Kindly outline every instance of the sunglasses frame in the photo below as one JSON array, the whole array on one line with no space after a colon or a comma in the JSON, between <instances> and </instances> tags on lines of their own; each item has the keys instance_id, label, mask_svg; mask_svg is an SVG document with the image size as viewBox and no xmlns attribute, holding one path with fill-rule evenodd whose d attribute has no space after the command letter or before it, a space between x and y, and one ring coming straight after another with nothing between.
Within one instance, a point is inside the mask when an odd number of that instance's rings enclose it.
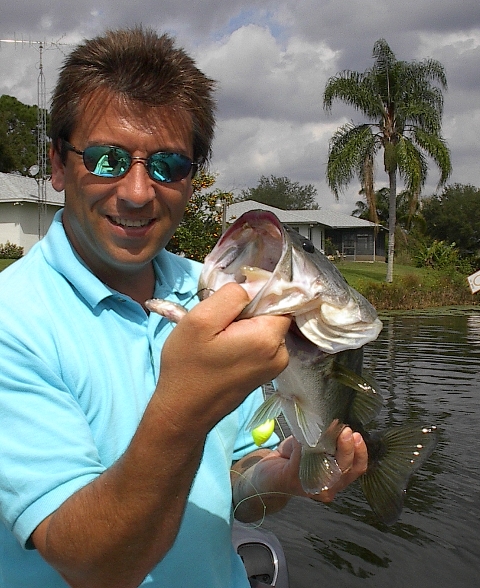
<instances>
[{"instance_id":1,"label":"sunglasses frame","mask_svg":"<svg viewBox=\"0 0 480 588\"><path fill-rule=\"evenodd\" d=\"M67 151L71 151L81 156L86 169L94 176L110 179L116 179L125 176L131 168L135 161L141 161L144 165L150 178L156 182L165 183L171 183L180 181L188 176L191 171L193 179L198 169L198 163L193 162L190 158L182 154L171 152L158 151L146 158L133 156L126 150L120 147L112 145L93 145L88 147L82 151L78 149L66 140L62 138L62 144ZM128 157L128 167L121 173L117 175L105 175L97 173L89 168L86 159L86 152L88 158L88 150L93 148L101 148L118 150ZM153 158L158 155L173 156L182 158L191 164L186 174L179 176L174 176L170 179L159 179L153 176L151 169ZM106 153L101 156L107 155L107 151ZM167 162L167 167L169 167Z\"/></svg>"}]
</instances>

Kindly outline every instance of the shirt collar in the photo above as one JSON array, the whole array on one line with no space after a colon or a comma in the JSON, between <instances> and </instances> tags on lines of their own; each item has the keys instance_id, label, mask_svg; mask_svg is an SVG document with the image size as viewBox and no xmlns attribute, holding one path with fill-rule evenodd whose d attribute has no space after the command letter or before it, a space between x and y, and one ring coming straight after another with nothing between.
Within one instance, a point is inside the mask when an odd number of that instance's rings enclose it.
<instances>
[{"instance_id":1,"label":"shirt collar","mask_svg":"<svg viewBox=\"0 0 480 588\"><path fill-rule=\"evenodd\" d=\"M73 248L65 232L62 221L62 209L55 214L55 216L47 234L41 242L41 246L46 260L53 268L65 277L93 309L105 299L111 296L118 296L118 292L110 288L95 276ZM187 295L191 296L197 292L198 279L201 267L199 263L183 258L163 250L154 258L154 265L156 276L156 283L155 296L165 298L171 298L178 294L182 299Z\"/></svg>"}]
</instances>

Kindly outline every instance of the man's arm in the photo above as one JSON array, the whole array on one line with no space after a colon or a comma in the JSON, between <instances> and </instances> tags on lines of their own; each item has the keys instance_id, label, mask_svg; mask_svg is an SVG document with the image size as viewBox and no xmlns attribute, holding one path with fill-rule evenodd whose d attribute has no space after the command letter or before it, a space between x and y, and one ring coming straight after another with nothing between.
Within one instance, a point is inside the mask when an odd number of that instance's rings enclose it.
<instances>
[{"instance_id":1,"label":"man's arm","mask_svg":"<svg viewBox=\"0 0 480 588\"><path fill-rule=\"evenodd\" d=\"M261 449L246 456L233 465L231 475L234 505L236 518L244 522L253 522L261 519L266 515L282 509L292 496L309 497L320 502L331 502L338 492L345 488L366 471L368 458L366 446L361 435L346 427L337 438L336 460L343 473L337 483L327 490L314 495L306 494L302 489L298 474L301 454L301 446L292 436L282 442L276 450Z\"/></svg>"},{"instance_id":2,"label":"man's arm","mask_svg":"<svg viewBox=\"0 0 480 588\"><path fill-rule=\"evenodd\" d=\"M277 375L288 363L288 354L284 345L284 337L291 321L283 317L261 317L233 322L249 300L245 292L239 285L229 284L195 307L175 328L165 344L162 354L162 366L158 385L128 449L116 463L92 482L77 492L38 526L32 535L33 543L45 559L75 588L128 588L138 586L147 574L168 552L178 532L190 488L201 459L206 436L215 424L239 405L253 389Z\"/></svg>"}]
</instances>

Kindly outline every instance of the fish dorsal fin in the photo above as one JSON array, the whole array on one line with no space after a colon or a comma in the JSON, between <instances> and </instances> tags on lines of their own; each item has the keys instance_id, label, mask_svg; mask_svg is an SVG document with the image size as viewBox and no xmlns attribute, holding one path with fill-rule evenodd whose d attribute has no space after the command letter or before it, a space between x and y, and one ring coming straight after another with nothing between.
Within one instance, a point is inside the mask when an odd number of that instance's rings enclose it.
<instances>
[{"instance_id":1,"label":"fish dorsal fin","mask_svg":"<svg viewBox=\"0 0 480 588\"><path fill-rule=\"evenodd\" d=\"M353 420L363 425L365 425L375 418L380 411L383 405L383 399L381 395L378 391L377 386L374 382L368 379L364 375L360 375L334 360L332 370L332 376L342 384L356 391L357 393L352 403L350 414Z\"/></svg>"}]
</instances>

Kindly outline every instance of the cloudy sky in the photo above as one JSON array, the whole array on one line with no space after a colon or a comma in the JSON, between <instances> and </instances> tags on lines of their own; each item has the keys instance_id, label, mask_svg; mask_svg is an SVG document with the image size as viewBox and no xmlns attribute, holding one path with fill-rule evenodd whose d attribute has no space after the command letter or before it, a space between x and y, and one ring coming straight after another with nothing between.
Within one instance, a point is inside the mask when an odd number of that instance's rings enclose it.
<instances>
[{"instance_id":1,"label":"cloudy sky","mask_svg":"<svg viewBox=\"0 0 480 588\"><path fill-rule=\"evenodd\" d=\"M338 127L348 121L363 122L362 116L338 102L330 115L322 110L322 97L327 78L345 69L363 71L373 65L372 49L376 39L385 38L399 60L437 59L446 67L449 90L445 95L443 134L451 150L453 171L450 181L480 186L480 0L309 0L202 0L196 3L185 0L157 0L102 2L90 0L8 0L0 12L0 38L27 41L23 43L0 43L0 94L9 94L26 103L37 104L37 81L39 69L39 41L44 41L43 62L48 97L55 82L58 67L73 45L106 29L139 24L175 34L206 73L218 81L218 126L211 169L218 174L217 187L237 192L255 186L262 175L286 176L301 184L312 184L316 187L320 206L350 214L358 198L359 185L356 179L337 203L324 181L329 138ZM435 192L439 176L432 162L424 195ZM386 179L380 163L377 174L377 189L386 184Z\"/></svg>"}]
</instances>

